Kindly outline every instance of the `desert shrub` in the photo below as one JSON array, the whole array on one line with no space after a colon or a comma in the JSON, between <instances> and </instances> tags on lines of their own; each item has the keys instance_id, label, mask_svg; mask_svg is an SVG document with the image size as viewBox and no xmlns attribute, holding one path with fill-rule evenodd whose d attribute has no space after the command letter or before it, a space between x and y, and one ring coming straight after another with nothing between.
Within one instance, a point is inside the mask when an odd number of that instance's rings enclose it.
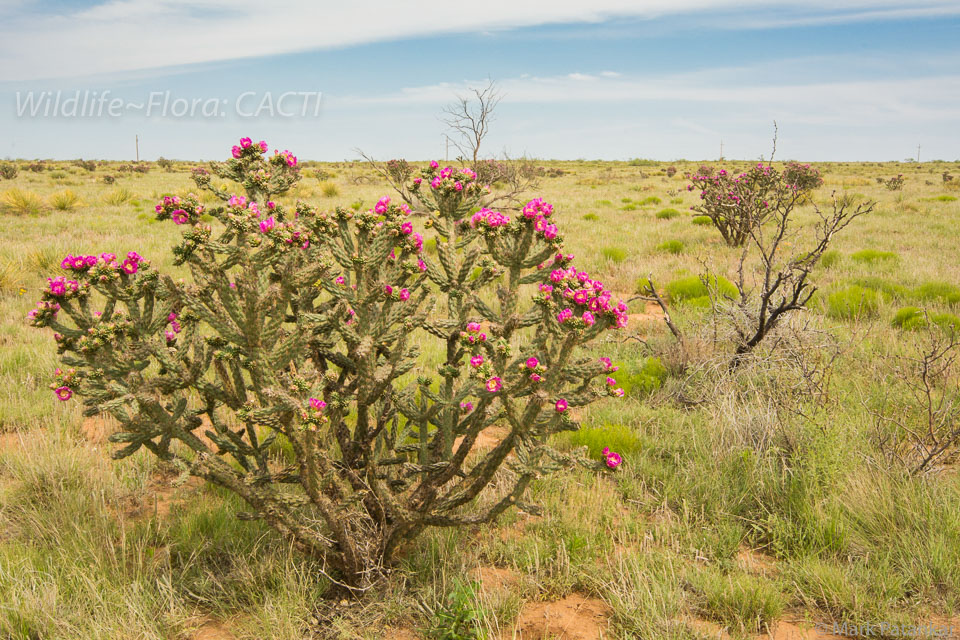
<instances>
[{"instance_id":1,"label":"desert shrub","mask_svg":"<svg viewBox=\"0 0 960 640\"><path fill-rule=\"evenodd\" d=\"M945 330L948 330L954 332L960 332L960 317L955 314L943 312L929 314L930 322L933 324Z\"/></svg>"},{"instance_id":2,"label":"desert shrub","mask_svg":"<svg viewBox=\"0 0 960 640\"><path fill-rule=\"evenodd\" d=\"M656 214L656 219L672 219L680 216L680 212L675 209L671 208L667 208L660 211Z\"/></svg>"},{"instance_id":3,"label":"desert shrub","mask_svg":"<svg viewBox=\"0 0 960 640\"><path fill-rule=\"evenodd\" d=\"M666 175L668 178L672 178L677 172L677 168L674 166L669 166L665 171Z\"/></svg>"},{"instance_id":4,"label":"desert shrub","mask_svg":"<svg viewBox=\"0 0 960 640\"><path fill-rule=\"evenodd\" d=\"M945 304L955 304L960 303L960 287L948 282L938 281L928 281L918 286L912 290L912 296L919 301L928 302L937 302Z\"/></svg>"},{"instance_id":5,"label":"desert shrub","mask_svg":"<svg viewBox=\"0 0 960 640\"><path fill-rule=\"evenodd\" d=\"M877 180L884 185L886 189L893 191L897 191L902 190L904 185L905 181L903 174L899 174L895 177L891 178L885 180L881 178Z\"/></svg>"},{"instance_id":6,"label":"desert shrub","mask_svg":"<svg viewBox=\"0 0 960 640\"><path fill-rule=\"evenodd\" d=\"M49 198L50 203L53 208L59 211L69 211L76 207L80 202L80 198L76 193L69 189L67 189L51 195Z\"/></svg>"},{"instance_id":7,"label":"desert shrub","mask_svg":"<svg viewBox=\"0 0 960 640\"><path fill-rule=\"evenodd\" d=\"M173 165L172 161L161 156L155 162L158 167L166 171L172 170Z\"/></svg>"},{"instance_id":8,"label":"desert shrub","mask_svg":"<svg viewBox=\"0 0 960 640\"><path fill-rule=\"evenodd\" d=\"M701 226L709 226L713 224L712 220L709 216L703 215L699 215L693 217L691 221L694 225Z\"/></svg>"},{"instance_id":9,"label":"desert shrub","mask_svg":"<svg viewBox=\"0 0 960 640\"><path fill-rule=\"evenodd\" d=\"M15 188L7 191L0 195L0 213L4 214L19 215L28 215L40 213L46 209L43 199L38 195L30 191Z\"/></svg>"},{"instance_id":10,"label":"desert shrub","mask_svg":"<svg viewBox=\"0 0 960 640\"><path fill-rule=\"evenodd\" d=\"M670 282L665 286L665 291L669 300L675 303L680 303L697 301L702 302L714 291L722 298L736 298L739 292L734 284L722 276L712 275L703 277L694 275L677 279Z\"/></svg>"},{"instance_id":11,"label":"desert shrub","mask_svg":"<svg viewBox=\"0 0 960 640\"><path fill-rule=\"evenodd\" d=\"M599 219L599 215L598 217L597 214L591 212L586 214L582 216L582 219L586 221L595 221Z\"/></svg>"},{"instance_id":12,"label":"desert shrub","mask_svg":"<svg viewBox=\"0 0 960 640\"><path fill-rule=\"evenodd\" d=\"M414 167L404 159L391 159L385 165L385 169L389 177L396 183L402 184L408 182L414 171Z\"/></svg>"},{"instance_id":13,"label":"desert shrub","mask_svg":"<svg viewBox=\"0 0 960 640\"><path fill-rule=\"evenodd\" d=\"M324 197L335 197L339 195L339 190L336 184L329 182L322 182L320 186L321 186L321 191Z\"/></svg>"},{"instance_id":14,"label":"desert shrub","mask_svg":"<svg viewBox=\"0 0 960 640\"><path fill-rule=\"evenodd\" d=\"M50 177L55 180L62 180L67 177L67 173L59 170L55 170L50 172Z\"/></svg>"},{"instance_id":15,"label":"desert shrub","mask_svg":"<svg viewBox=\"0 0 960 640\"><path fill-rule=\"evenodd\" d=\"M91 172L96 171L97 167L97 162L92 160L87 160L79 159L74 161L74 165L86 171Z\"/></svg>"},{"instance_id":16,"label":"desert shrub","mask_svg":"<svg viewBox=\"0 0 960 640\"><path fill-rule=\"evenodd\" d=\"M19 168L16 163L8 162L2 162L0 165L0 178L10 180L15 179L19 172Z\"/></svg>"},{"instance_id":17,"label":"desert shrub","mask_svg":"<svg viewBox=\"0 0 960 640\"><path fill-rule=\"evenodd\" d=\"M604 448L615 451L629 461L630 456L640 453L642 442L638 435L625 424L607 424L601 427L585 427L565 435L564 438L571 447L587 447L590 458L597 460L602 460Z\"/></svg>"},{"instance_id":18,"label":"desert shrub","mask_svg":"<svg viewBox=\"0 0 960 640\"><path fill-rule=\"evenodd\" d=\"M217 193L224 204L205 210L196 196L166 197L157 206L157 218L182 225L182 241L172 250L175 265L188 265L192 281L174 280L134 251L119 255L67 256L30 317L35 326L52 328L62 363L52 384L58 399L82 398L86 415L109 413L119 422L118 459L145 448L186 472L236 493L250 508L247 517L263 519L302 551L324 559L325 573L344 588L364 590L384 576L399 548L429 526L483 525L520 501L530 482L560 464L577 462L548 447L552 434L577 429L570 410L625 392L606 380L609 368L588 346L608 330L627 325L626 308L562 254L562 238L551 220L552 206L537 198L514 217L474 205L487 193L470 175L434 164L418 172L409 188L427 230L439 240L436 261L422 254L423 240L409 206L382 198L370 210L321 212L301 202L292 209L273 202L299 180L296 158L287 151L265 158L266 143L243 139L228 162L211 164L210 172L247 190L239 196L211 184L209 174L194 174L197 185ZM478 432L496 422L506 429L498 447L474 452ZM270 453L275 442L288 442L295 459L286 468L275 465ZM441 363L420 356L420 344L435 339ZM199 221L204 212L216 218L217 228Z\"/></svg>"},{"instance_id":19,"label":"desert shrub","mask_svg":"<svg viewBox=\"0 0 960 640\"><path fill-rule=\"evenodd\" d=\"M113 184L116 182L116 178L112 175L106 174L101 177L101 181L102 180L104 184Z\"/></svg>"},{"instance_id":20,"label":"desert shrub","mask_svg":"<svg viewBox=\"0 0 960 640\"><path fill-rule=\"evenodd\" d=\"M824 269L829 269L836 265L842 258L843 256L840 251L833 249L826 251L821 257L820 264Z\"/></svg>"},{"instance_id":21,"label":"desert shrub","mask_svg":"<svg viewBox=\"0 0 960 640\"><path fill-rule=\"evenodd\" d=\"M760 163L746 171L735 175L723 169L715 173L702 173L690 176L691 182L687 190L699 189L701 201L693 210L709 218L729 246L741 247L745 244L751 233L772 216L788 216L791 210L805 199L810 192L787 181L784 175L771 166Z\"/></svg>"},{"instance_id":22,"label":"desert shrub","mask_svg":"<svg viewBox=\"0 0 960 640\"><path fill-rule=\"evenodd\" d=\"M605 247L601 249L601 255L606 259L615 263L622 263L627 257L627 252L621 248L615 247Z\"/></svg>"},{"instance_id":23,"label":"desert shrub","mask_svg":"<svg viewBox=\"0 0 960 640\"><path fill-rule=\"evenodd\" d=\"M134 197L133 192L125 187L117 187L104 196L104 203L113 206L119 206L125 204Z\"/></svg>"},{"instance_id":24,"label":"desert shrub","mask_svg":"<svg viewBox=\"0 0 960 640\"><path fill-rule=\"evenodd\" d=\"M898 259L898 255L894 252L888 251L882 251L871 249L865 249L853 253L849 256L854 262L871 264L883 261L894 261Z\"/></svg>"},{"instance_id":25,"label":"desert shrub","mask_svg":"<svg viewBox=\"0 0 960 640\"><path fill-rule=\"evenodd\" d=\"M676 255L682 253L685 245L682 241L674 239L666 241L658 245L657 249L666 252Z\"/></svg>"},{"instance_id":26,"label":"desert shrub","mask_svg":"<svg viewBox=\"0 0 960 640\"><path fill-rule=\"evenodd\" d=\"M661 204L662 200L656 196L648 196L638 203L641 205Z\"/></svg>"},{"instance_id":27,"label":"desert shrub","mask_svg":"<svg viewBox=\"0 0 960 640\"><path fill-rule=\"evenodd\" d=\"M150 168L149 164L145 163L134 163L132 164L122 164L117 167L117 170L122 173L138 173L145 174L149 172Z\"/></svg>"},{"instance_id":28,"label":"desert shrub","mask_svg":"<svg viewBox=\"0 0 960 640\"><path fill-rule=\"evenodd\" d=\"M837 319L857 319L875 316L878 310L880 298L876 291L854 285L830 293L826 298L826 312L829 317Z\"/></svg>"},{"instance_id":29,"label":"desert shrub","mask_svg":"<svg viewBox=\"0 0 960 640\"><path fill-rule=\"evenodd\" d=\"M823 179L820 174L819 170L807 164L802 164L791 162L786 165L783 171L783 178L786 183L795 187L799 190L804 192L808 192L820 187L823 183Z\"/></svg>"},{"instance_id":30,"label":"desert shrub","mask_svg":"<svg viewBox=\"0 0 960 640\"><path fill-rule=\"evenodd\" d=\"M46 170L50 167L46 162L42 161L36 161L38 162L29 163L24 167L29 171L38 173Z\"/></svg>"},{"instance_id":31,"label":"desert shrub","mask_svg":"<svg viewBox=\"0 0 960 640\"><path fill-rule=\"evenodd\" d=\"M947 183L951 181L952 181L954 176L949 173L948 171L944 171L941 175L943 183Z\"/></svg>"}]
</instances>

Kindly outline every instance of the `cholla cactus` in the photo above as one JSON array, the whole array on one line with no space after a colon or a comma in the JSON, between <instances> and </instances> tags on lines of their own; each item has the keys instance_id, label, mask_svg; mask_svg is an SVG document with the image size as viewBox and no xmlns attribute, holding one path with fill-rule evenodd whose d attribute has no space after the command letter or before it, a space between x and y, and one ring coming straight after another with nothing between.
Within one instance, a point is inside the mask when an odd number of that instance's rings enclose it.
<instances>
[{"instance_id":1,"label":"cholla cactus","mask_svg":"<svg viewBox=\"0 0 960 640\"><path fill-rule=\"evenodd\" d=\"M687 175L693 184L688 185L688 190L700 189L701 204L691 208L699 214L709 217L729 246L740 247L745 244L751 232L773 216L779 216L790 211L805 200L810 190L823 182L818 172L808 166L792 164L782 173L770 165L759 163L747 171L735 175L723 169L715 172L710 167L702 166L699 174Z\"/></svg>"},{"instance_id":2,"label":"cholla cactus","mask_svg":"<svg viewBox=\"0 0 960 640\"><path fill-rule=\"evenodd\" d=\"M232 195L210 184L208 173L196 172L197 182L223 197L225 205L205 210L194 196L164 198L156 215L184 226L183 241L174 249L175 261L190 267L192 283L177 282L159 273L138 253L67 256L61 265L68 275L53 278L31 318L35 326L52 328L63 364L52 387L59 399L82 398L87 416L107 412L120 422L118 459L144 447L190 473L237 492L253 511L303 550L324 559L333 579L360 591L375 583L402 544L428 527L485 523L518 502L536 476L572 460L546 446L551 433L578 428L570 413L602 397L623 395L609 375L612 365L583 348L605 331L626 325L626 305L614 303L604 287L570 265L549 204L537 198L513 216L475 206L486 193L472 171L431 166L413 175L410 206L383 198L370 210L321 212L301 202L292 209L262 199L280 193L297 180L293 155L262 156L266 145L243 140L231 160L212 169L244 185L247 195ZM474 448L481 430L497 424L503 439L489 450ZM417 227L437 237L437 261L422 255L423 238ZM419 354L421 343L438 340L440 356L429 361ZM205 213L218 220L218 232L200 219ZM498 474L497 486L476 501Z\"/></svg>"}]
</instances>

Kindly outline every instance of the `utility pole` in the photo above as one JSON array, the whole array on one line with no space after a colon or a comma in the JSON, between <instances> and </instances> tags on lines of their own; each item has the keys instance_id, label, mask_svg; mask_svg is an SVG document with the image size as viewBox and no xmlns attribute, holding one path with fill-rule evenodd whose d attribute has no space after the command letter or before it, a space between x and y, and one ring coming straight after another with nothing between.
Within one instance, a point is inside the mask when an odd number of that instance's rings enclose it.
<instances>
[{"instance_id":1,"label":"utility pole","mask_svg":"<svg viewBox=\"0 0 960 640\"><path fill-rule=\"evenodd\" d=\"M139 138L137 134L135 137L136 156L136 160L139 164Z\"/></svg>"},{"instance_id":2,"label":"utility pole","mask_svg":"<svg viewBox=\"0 0 960 640\"><path fill-rule=\"evenodd\" d=\"M443 134L445 139L445 162L449 162L449 149L450 139L448 135L447 134Z\"/></svg>"},{"instance_id":3,"label":"utility pole","mask_svg":"<svg viewBox=\"0 0 960 640\"><path fill-rule=\"evenodd\" d=\"M918 164L920 161L920 152L921 146L922 145L918 144L917 151L917 156L916 160Z\"/></svg>"},{"instance_id":4,"label":"utility pole","mask_svg":"<svg viewBox=\"0 0 960 640\"><path fill-rule=\"evenodd\" d=\"M724 159L723 147L724 147L723 141L721 138L720 145L720 155L719 159L722 160Z\"/></svg>"}]
</instances>

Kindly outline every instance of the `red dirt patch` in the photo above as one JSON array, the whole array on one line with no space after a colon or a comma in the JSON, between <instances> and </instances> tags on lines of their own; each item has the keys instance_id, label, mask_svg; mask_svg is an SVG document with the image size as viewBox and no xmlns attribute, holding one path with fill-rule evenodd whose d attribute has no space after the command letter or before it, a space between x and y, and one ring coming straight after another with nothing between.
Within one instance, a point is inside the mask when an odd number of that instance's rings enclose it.
<instances>
[{"instance_id":1,"label":"red dirt patch","mask_svg":"<svg viewBox=\"0 0 960 640\"><path fill-rule=\"evenodd\" d=\"M519 583L520 577L517 573L510 569L506 568L479 566L473 572L473 578L480 583L482 589L487 591L504 590L508 590Z\"/></svg>"},{"instance_id":2,"label":"red dirt patch","mask_svg":"<svg viewBox=\"0 0 960 640\"><path fill-rule=\"evenodd\" d=\"M808 623L801 623L782 620L776 623L773 631L769 634L759 637L762 638L769 638L773 640L841 640L843 636L839 636L822 631L813 626Z\"/></svg>"},{"instance_id":3,"label":"red dirt patch","mask_svg":"<svg viewBox=\"0 0 960 640\"><path fill-rule=\"evenodd\" d=\"M525 604L513 628L501 633L501 638L514 640L599 640L605 637L608 620L612 612L611 608L601 600L576 594L572 594L562 599L552 602L529 602Z\"/></svg>"},{"instance_id":4,"label":"red dirt patch","mask_svg":"<svg viewBox=\"0 0 960 640\"><path fill-rule=\"evenodd\" d=\"M507 428L497 425L491 425L478 433L470 452L489 451L499 444L508 433ZM455 449L459 447L463 440L462 436L455 439L453 447Z\"/></svg>"},{"instance_id":5,"label":"red dirt patch","mask_svg":"<svg viewBox=\"0 0 960 640\"><path fill-rule=\"evenodd\" d=\"M0 435L0 452L7 452L17 450L22 446L23 438L22 434L19 432L2 432Z\"/></svg>"},{"instance_id":6,"label":"red dirt patch","mask_svg":"<svg viewBox=\"0 0 960 640\"><path fill-rule=\"evenodd\" d=\"M212 620L208 620L204 622L189 636L190 640L236 640L236 636L228 630L228 629L223 623Z\"/></svg>"},{"instance_id":7,"label":"red dirt patch","mask_svg":"<svg viewBox=\"0 0 960 640\"><path fill-rule=\"evenodd\" d=\"M773 576L777 574L779 570L776 564L776 559L757 550L742 548L738 553L736 558L739 566L744 570L755 575L768 576Z\"/></svg>"}]
</instances>

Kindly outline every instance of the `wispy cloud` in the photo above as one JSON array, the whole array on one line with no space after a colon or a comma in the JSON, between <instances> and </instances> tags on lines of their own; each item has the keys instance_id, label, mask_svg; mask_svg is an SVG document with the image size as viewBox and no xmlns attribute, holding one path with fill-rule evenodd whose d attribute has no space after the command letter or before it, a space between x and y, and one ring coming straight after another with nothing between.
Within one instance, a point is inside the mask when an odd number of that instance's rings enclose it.
<instances>
[{"instance_id":1,"label":"wispy cloud","mask_svg":"<svg viewBox=\"0 0 960 640\"><path fill-rule=\"evenodd\" d=\"M501 80L500 85L505 95L504 103L538 103L554 105L573 103L594 103L607 105L615 103L671 103L687 105L704 104L723 110L727 119L738 110L746 117L762 114L789 118L792 122L823 125L872 126L910 122L960 122L960 75L885 80L758 84L754 79L760 75L755 67L699 71L684 74L606 77L576 73L545 77L518 77ZM443 83L405 88L395 92L373 96L330 96L330 107L387 105L438 106L449 101L451 95L465 91L472 83Z\"/></svg>"},{"instance_id":2,"label":"wispy cloud","mask_svg":"<svg viewBox=\"0 0 960 640\"><path fill-rule=\"evenodd\" d=\"M589 4L578 0L488 0L481 11L464 11L457 3L433 3L427 11L412 10L408 4L389 0L354 0L346 4L306 0L110 0L78 9L65 6L56 14L29 10L39 0L14 0L3 8L4 21L0 31L0 80L11 81L57 77L70 77L246 58L451 33L479 33L537 25L600 22L613 17L654 18L658 16L716 11L736 12L749 18L735 23L750 27L750 9L764 9L767 21L779 19L771 11L780 4L772 0L595 0ZM808 0L800 11L793 9L783 21L844 21L953 14L958 11L956 0L915 0L908 9L896 0Z\"/></svg>"}]
</instances>

